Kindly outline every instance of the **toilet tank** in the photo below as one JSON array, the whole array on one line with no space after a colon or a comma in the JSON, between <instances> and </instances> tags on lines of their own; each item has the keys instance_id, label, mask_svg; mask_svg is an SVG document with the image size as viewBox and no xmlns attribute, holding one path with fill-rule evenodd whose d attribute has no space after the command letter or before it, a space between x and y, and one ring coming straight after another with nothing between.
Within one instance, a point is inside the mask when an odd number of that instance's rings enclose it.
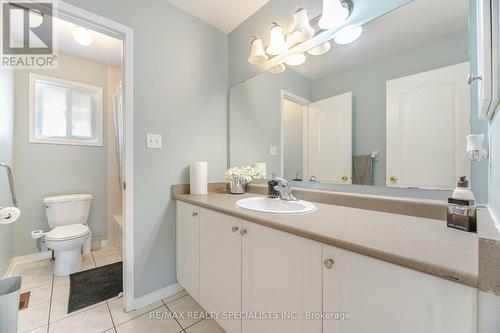
<instances>
[{"instance_id":1,"label":"toilet tank","mask_svg":"<svg viewBox=\"0 0 500 333\"><path fill-rule=\"evenodd\" d=\"M90 210L92 195L88 194L74 194L70 195L65 195L48 197L44 198L44 204L46 211L49 226L52 228L57 226L80 223L81 224L87 224L88 217Z\"/></svg>"}]
</instances>

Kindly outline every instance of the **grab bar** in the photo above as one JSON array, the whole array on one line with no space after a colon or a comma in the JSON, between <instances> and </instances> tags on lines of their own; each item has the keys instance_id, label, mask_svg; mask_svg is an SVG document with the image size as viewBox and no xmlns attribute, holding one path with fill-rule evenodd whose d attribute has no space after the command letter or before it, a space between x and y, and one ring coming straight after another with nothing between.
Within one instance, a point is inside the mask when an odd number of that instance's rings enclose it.
<instances>
[{"instance_id":1,"label":"grab bar","mask_svg":"<svg viewBox=\"0 0 500 333\"><path fill-rule=\"evenodd\" d=\"M14 183L12 174L11 169L9 165L4 163L0 163L0 166L6 168L10 189L12 201L14 206L17 207L17 199L16 197Z\"/></svg>"}]
</instances>

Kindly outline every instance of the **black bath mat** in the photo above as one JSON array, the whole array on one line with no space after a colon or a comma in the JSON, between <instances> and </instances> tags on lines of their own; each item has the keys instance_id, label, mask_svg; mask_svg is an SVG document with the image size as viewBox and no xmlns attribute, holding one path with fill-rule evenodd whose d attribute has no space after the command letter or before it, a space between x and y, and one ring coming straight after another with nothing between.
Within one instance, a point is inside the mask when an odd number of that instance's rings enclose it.
<instances>
[{"instance_id":1,"label":"black bath mat","mask_svg":"<svg viewBox=\"0 0 500 333\"><path fill-rule=\"evenodd\" d=\"M119 262L108 265L80 272L76 273L70 275L70 289L68 307L68 313L70 313L98 303L114 297L123 291L122 272L122 262Z\"/></svg>"}]
</instances>

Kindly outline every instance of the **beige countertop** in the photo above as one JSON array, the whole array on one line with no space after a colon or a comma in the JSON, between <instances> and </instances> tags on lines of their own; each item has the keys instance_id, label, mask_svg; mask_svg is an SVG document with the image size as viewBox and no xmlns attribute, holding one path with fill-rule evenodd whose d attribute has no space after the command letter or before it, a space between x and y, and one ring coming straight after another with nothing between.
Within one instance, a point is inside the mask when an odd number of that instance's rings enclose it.
<instances>
[{"instance_id":1,"label":"beige countertop","mask_svg":"<svg viewBox=\"0 0 500 333\"><path fill-rule=\"evenodd\" d=\"M211 192L207 195L173 194L174 199L186 202L297 235L392 263L474 287L478 286L478 238L476 234L447 228L445 221L332 205L315 203L318 209L313 213L301 215L283 215L254 212L236 207L235 202L244 197L259 196L255 194L234 195Z\"/></svg>"}]
</instances>

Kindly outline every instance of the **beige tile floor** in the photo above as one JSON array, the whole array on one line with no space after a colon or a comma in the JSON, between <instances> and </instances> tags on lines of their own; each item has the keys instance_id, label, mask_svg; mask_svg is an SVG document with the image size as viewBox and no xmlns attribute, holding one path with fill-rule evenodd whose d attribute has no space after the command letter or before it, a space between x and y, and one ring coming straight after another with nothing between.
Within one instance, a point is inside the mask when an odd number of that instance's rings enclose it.
<instances>
[{"instance_id":1,"label":"beige tile floor","mask_svg":"<svg viewBox=\"0 0 500 333\"><path fill-rule=\"evenodd\" d=\"M69 277L56 277L52 275L53 261L45 260L18 266L13 274L23 276L22 291L31 291L29 308L19 311L18 332L41 333L129 333L133 332L144 333L152 333L156 332L171 333L183 332L188 333L223 333L224 331L215 321L208 319L201 320L177 318L172 317L172 312L203 312L202 308L184 291L135 311L126 313L122 310L122 297L117 297L70 314L67 313L69 290ZM83 257L82 270L103 266L121 260L118 251L112 247L104 247ZM161 319L154 319L150 317L153 312L160 315Z\"/></svg>"}]
</instances>

